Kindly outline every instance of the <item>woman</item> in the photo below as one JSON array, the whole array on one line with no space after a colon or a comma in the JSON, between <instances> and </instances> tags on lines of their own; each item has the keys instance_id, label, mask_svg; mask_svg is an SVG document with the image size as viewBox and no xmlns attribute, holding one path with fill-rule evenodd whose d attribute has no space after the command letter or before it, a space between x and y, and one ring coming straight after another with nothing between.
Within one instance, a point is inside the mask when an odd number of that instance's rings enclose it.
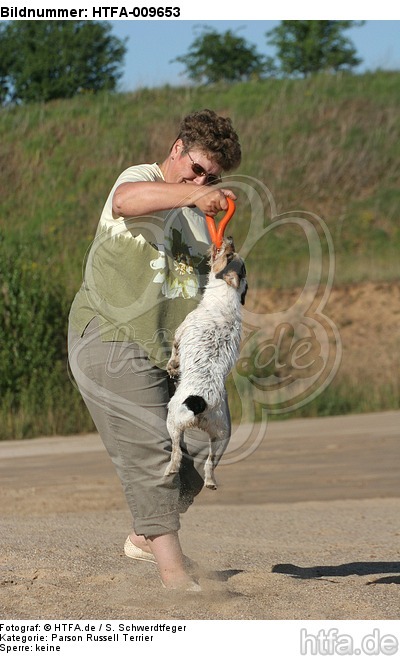
<instances>
[{"instance_id":1,"label":"woman","mask_svg":"<svg viewBox=\"0 0 400 656\"><path fill-rule=\"evenodd\" d=\"M125 543L125 554L133 558L156 561L165 588L199 589L191 577L187 559L183 556L178 535L180 513L185 512L203 486L202 472L208 449L208 437L194 431L185 434L183 449L185 454L179 476L165 477L164 472L169 461L171 444L166 428L167 405L173 391L165 369L171 350L174 332L184 318L197 304L206 281L209 238L204 217L227 209L227 197L237 198L231 190L213 186L221 181L221 173L238 167L241 158L240 143L230 120L207 109L190 114L182 120L178 136L165 160L161 163L132 166L121 174L111 191L104 207L86 265L84 281L72 304L69 323L69 355L72 372L98 431L115 466L133 517L134 526ZM220 444L218 456L222 455L227 444ZM226 418L229 423L229 412L226 404Z\"/></svg>"}]
</instances>

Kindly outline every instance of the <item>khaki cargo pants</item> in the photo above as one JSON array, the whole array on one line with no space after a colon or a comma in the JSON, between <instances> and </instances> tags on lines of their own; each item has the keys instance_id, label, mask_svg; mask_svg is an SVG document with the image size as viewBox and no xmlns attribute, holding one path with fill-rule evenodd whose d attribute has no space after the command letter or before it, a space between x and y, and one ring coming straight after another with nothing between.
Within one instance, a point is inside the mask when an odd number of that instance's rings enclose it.
<instances>
[{"instance_id":1,"label":"khaki cargo pants","mask_svg":"<svg viewBox=\"0 0 400 656\"><path fill-rule=\"evenodd\" d=\"M69 360L71 371L96 427L117 471L132 516L135 533L148 537L177 531L180 526L179 515L186 511L202 488L204 466L208 453L208 435L200 430L191 430L186 432L182 441L183 457L179 475L165 477L164 472L169 461L171 450L171 441L166 428L167 406L174 389L166 372L152 365L143 349L135 343L119 342L102 342L98 328L98 319L94 318L89 324L81 337L70 327L68 339ZM220 459L228 443L227 439L218 444L216 463ZM230 428L229 408L225 399L226 420Z\"/></svg>"}]
</instances>

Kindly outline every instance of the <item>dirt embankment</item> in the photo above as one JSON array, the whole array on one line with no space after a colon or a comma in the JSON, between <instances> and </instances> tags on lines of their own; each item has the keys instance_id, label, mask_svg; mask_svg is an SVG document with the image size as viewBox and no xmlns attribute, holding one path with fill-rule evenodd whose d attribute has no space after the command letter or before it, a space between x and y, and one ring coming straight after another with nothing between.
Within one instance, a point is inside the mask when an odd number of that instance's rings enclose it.
<instances>
[{"instance_id":1,"label":"dirt embankment","mask_svg":"<svg viewBox=\"0 0 400 656\"><path fill-rule=\"evenodd\" d=\"M363 380L380 385L387 383L400 385L400 281L391 282L369 282L345 285L332 289L323 313L337 326L343 349L343 354L338 377L344 377L357 383ZM294 307L301 294L302 289L286 290L270 290L249 291L248 308L257 313L265 314L266 320L274 313L290 311ZM311 314L315 308L318 297L313 301L310 293L304 302L310 302Z\"/></svg>"}]
</instances>

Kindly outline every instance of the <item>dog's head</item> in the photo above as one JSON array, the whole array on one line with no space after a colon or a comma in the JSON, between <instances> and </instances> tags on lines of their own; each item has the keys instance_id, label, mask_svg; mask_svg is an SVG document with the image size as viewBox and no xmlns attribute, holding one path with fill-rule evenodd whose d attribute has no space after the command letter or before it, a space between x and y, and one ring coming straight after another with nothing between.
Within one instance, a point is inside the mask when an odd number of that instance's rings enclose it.
<instances>
[{"instance_id":1,"label":"dog's head","mask_svg":"<svg viewBox=\"0 0 400 656\"><path fill-rule=\"evenodd\" d=\"M229 285L237 289L240 296L241 304L244 305L246 295L248 288L246 274L246 270L244 262L236 252L232 237L225 237L220 249L217 249L214 243L211 247L211 259L210 257L211 270L217 279L223 279Z\"/></svg>"}]
</instances>

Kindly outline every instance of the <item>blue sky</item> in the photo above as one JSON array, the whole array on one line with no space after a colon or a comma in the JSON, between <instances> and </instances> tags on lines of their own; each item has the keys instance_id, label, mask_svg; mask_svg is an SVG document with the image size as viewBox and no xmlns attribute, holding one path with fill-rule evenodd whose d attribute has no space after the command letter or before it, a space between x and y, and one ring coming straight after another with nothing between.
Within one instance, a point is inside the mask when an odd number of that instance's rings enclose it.
<instances>
[{"instance_id":1,"label":"blue sky","mask_svg":"<svg viewBox=\"0 0 400 656\"><path fill-rule=\"evenodd\" d=\"M130 91L142 87L153 87L165 84L180 85L185 83L182 64L170 63L175 58L186 53L201 27L206 25L215 28L219 33L229 29L236 32L249 43L255 45L259 53L274 55L274 50L266 44L265 33L277 25L281 21L248 20L218 20L138 21L124 20L111 22L114 35L120 38L128 37L127 45L128 51L125 59L124 74L120 83L120 91ZM377 68L390 69L400 69L400 20L369 20L361 27L352 28L345 33L356 47L357 53L363 60L363 64L358 68L360 72Z\"/></svg>"}]
</instances>

